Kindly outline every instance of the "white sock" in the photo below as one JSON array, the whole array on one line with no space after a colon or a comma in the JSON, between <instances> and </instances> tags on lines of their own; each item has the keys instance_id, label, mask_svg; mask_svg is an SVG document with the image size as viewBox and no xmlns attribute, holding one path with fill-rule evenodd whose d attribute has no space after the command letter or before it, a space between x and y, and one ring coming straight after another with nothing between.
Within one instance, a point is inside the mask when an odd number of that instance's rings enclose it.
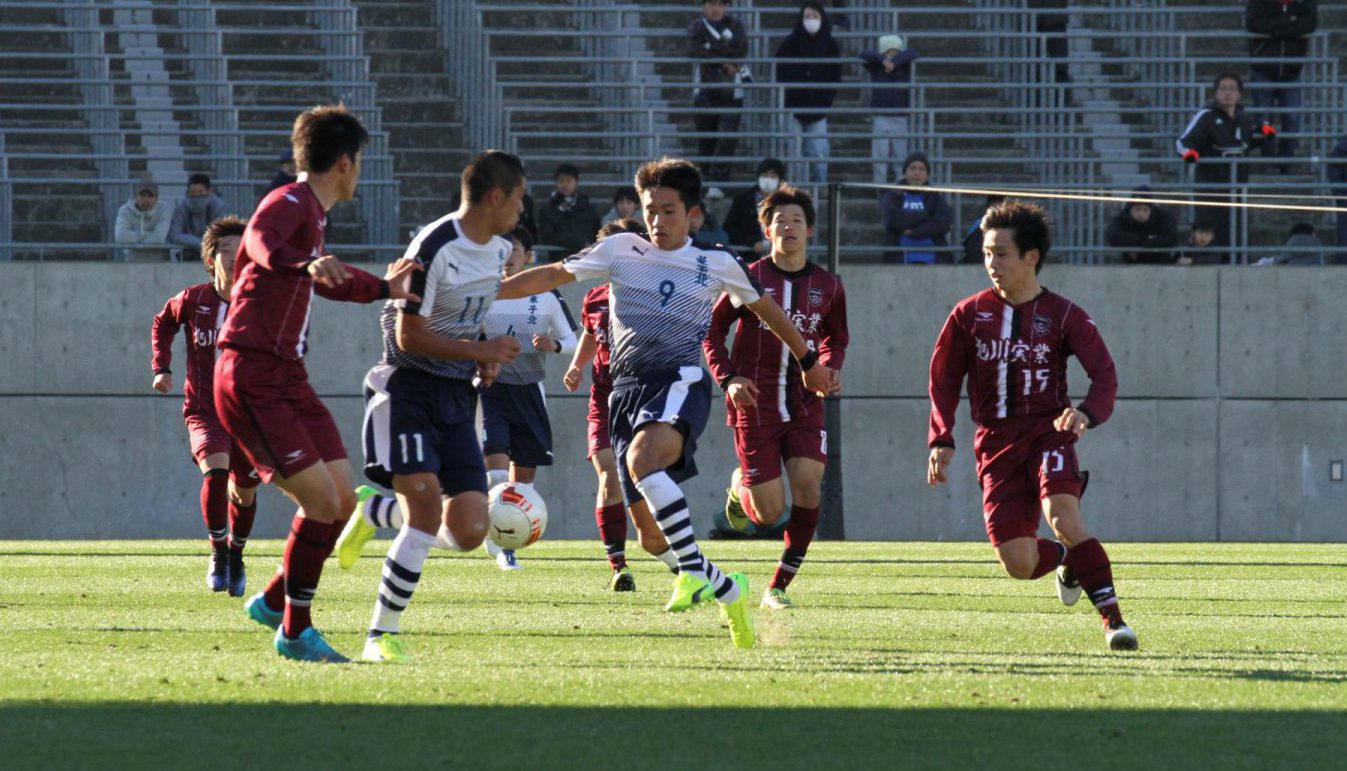
<instances>
[{"instance_id":1,"label":"white sock","mask_svg":"<svg viewBox=\"0 0 1347 771\"><path fill-rule=\"evenodd\" d=\"M498 485L509 481L509 474L508 470L502 469L496 470L487 470L487 479L488 491Z\"/></svg>"},{"instance_id":2,"label":"white sock","mask_svg":"<svg viewBox=\"0 0 1347 771\"><path fill-rule=\"evenodd\" d=\"M671 572L677 573L679 569L678 558L671 548L666 548L664 551L653 556L667 566Z\"/></svg>"},{"instance_id":3,"label":"white sock","mask_svg":"<svg viewBox=\"0 0 1347 771\"><path fill-rule=\"evenodd\" d=\"M435 541L436 548L461 552L465 552L470 551L458 544L449 528L442 524L439 529Z\"/></svg>"},{"instance_id":4,"label":"white sock","mask_svg":"<svg viewBox=\"0 0 1347 771\"><path fill-rule=\"evenodd\" d=\"M397 497L380 495L373 496L364 502L360 509L360 513L366 523L378 528L388 528L401 530L403 525L403 519Z\"/></svg>"},{"instance_id":5,"label":"white sock","mask_svg":"<svg viewBox=\"0 0 1347 771\"><path fill-rule=\"evenodd\" d=\"M419 581L424 563L431 547L435 544L435 537L406 526L399 533L390 546L383 568L381 582L370 625L370 636L379 633L397 633L400 629L400 616L409 603Z\"/></svg>"},{"instance_id":6,"label":"white sock","mask_svg":"<svg viewBox=\"0 0 1347 771\"><path fill-rule=\"evenodd\" d=\"M663 471L657 471L636 482L636 487L646 501L677 559L679 573L689 573L710 583L715 591L717 600L723 604L729 604L738 598L738 585L729 579L712 563L704 557L697 544L685 498L676 483Z\"/></svg>"}]
</instances>

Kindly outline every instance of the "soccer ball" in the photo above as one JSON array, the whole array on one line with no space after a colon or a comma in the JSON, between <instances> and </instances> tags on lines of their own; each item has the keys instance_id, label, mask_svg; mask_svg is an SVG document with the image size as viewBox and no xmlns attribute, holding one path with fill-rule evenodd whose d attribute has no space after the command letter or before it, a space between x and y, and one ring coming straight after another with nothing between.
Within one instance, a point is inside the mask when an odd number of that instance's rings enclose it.
<instances>
[{"instance_id":1,"label":"soccer ball","mask_svg":"<svg viewBox=\"0 0 1347 771\"><path fill-rule=\"evenodd\" d=\"M504 549L518 550L527 547L542 537L547 525L547 509L540 495L532 488L522 488L509 481L497 485L489 491L488 507L490 522L489 538L498 546Z\"/></svg>"}]
</instances>

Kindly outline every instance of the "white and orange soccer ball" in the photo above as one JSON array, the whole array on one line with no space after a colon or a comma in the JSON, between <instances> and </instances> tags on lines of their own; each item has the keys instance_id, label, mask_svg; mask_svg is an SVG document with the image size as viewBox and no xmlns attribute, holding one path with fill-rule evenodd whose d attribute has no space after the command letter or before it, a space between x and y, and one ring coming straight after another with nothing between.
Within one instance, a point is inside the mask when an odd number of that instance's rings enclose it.
<instances>
[{"instance_id":1,"label":"white and orange soccer ball","mask_svg":"<svg viewBox=\"0 0 1347 771\"><path fill-rule=\"evenodd\" d=\"M538 492L530 487L520 487L508 481L497 485L489 491L488 507L490 522L489 536L496 545L504 549L518 550L527 547L541 538L545 531L548 519L546 505Z\"/></svg>"}]
</instances>

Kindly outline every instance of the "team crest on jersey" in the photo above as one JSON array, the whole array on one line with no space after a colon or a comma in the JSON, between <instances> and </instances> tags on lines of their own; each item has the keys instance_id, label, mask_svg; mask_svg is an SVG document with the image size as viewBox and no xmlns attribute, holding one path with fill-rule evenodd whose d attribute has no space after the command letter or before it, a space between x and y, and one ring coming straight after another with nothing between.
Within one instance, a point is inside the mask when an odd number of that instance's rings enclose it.
<instances>
[{"instance_id":1,"label":"team crest on jersey","mask_svg":"<svg viewBox=\"0 0 1347 771\"><path fill-rule=\"evenodd\" d=\"M1033 330L1036 335L1046 335L1049 331L1051 327L1051 318L1040 314L1035 314L1033 320Z\"/></svg>"},{"instance_id":2,"label":"team crest on jersey","mask_svg":"<svg viewBox=\"0 0 1347 771\"><path fill-rule=\"evenodd\" d=\"M808 294L809 304L817 306L822 304L823 298L823 293L821 289L817 288L810 288Z\"/></svg>"}]
</instances>

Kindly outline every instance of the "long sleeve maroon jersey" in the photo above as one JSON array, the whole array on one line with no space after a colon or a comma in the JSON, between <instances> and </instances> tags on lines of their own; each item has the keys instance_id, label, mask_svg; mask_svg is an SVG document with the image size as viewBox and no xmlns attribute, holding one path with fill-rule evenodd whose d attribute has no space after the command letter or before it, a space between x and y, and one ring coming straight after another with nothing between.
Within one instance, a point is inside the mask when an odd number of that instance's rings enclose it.
<instances>
[{"instance_id":1,"label":"long sleeve maroon jersey","mask_svg":"<svg viewBox=\"0 0 1347 771\"><path fill-rule=\"evenodd\" d=\"M151 333L152 353L152 369L155 374L170 372L172 357L172 344L177 333L185 326L189 332L186 338L187 359L185 370L183 415L215 415L213 381L217 335L228 309L228 303L220 298L212 283L202 283L185 289L170 299L153 320Z\"/></svg>"},{"instance_id":2,"label":"long sleeve maroon jersey","mask_svg":"<svg viewBox=\"0 0 1347 771\"><path fill-rule=\"evenodd\" d=\"M713 377L719 384L732 374L753 380L759 390L755 407L740 410L727 400L727 422L733 426L769 425L797 420L822 421L823 400L804 387L800 368L779 338L746 306L735 307L727 297L722 297L714 308L711 325L703 347ZM799 272L785 272L767 257L750 264L748 272L780 304L822 364L840 370L849 340L844 289L839 279L820 266L808 262ZM737 320L733 351L726 350L727 334Z\"/></svg>"},{"instance_id":3,"label":"long sleeve maroon jersey","mask_svg":"<svg viewBox=\"0 0 1347 771\"><path fill-rule=\"evenodd\" d=\"M582 306L582 329L596 339L596 350L591 370L592 382L598 389L611 388L611 378L609 367L611 354L609 324L609 303L608 284L604 283L590 289L585 296Z\"/></svg>"},{"instance_id":4,"label":"long sleeve maroon jersey","mask_svg":"<svg viewBox=\"0 0 1347 771\"><path fill-rule=\"evenodd\" d=\"M237 255L230 310L218 340L221 347L260 350L290 361L301 359L307 348L307 335L313 293L334 300L369 303L387 296L387 284L372 274L347 266L352 278L333 289L316 284L307 272L307 264L323 255L327 215L307 182L297 182L275 189L264 198L248 224Z\"/></svg>"},{"instance_id":5,"label":"long sleeve maroon jersey","mask_svg":"<svg viewBox=\"0 0 1347 771\"><path fill-rule=\"evenodd\" d=\"M1070 405L1067 382L1067 358L1073 355L1079 359L1092 383L1079 409L1087 415L1092 428L1111 417L1118 386L1113 360L1096 326L1086 312L1068 300L1045 289L1033 300L1012 306L990 288L960 302L950 314L938 338L930 367L929 391L931 402L929 446L954 446L952 430L961 387L966 375L973 422L980 426L991 427L1008 418L1055 416Z\"/></svg>"}]
</instances>

